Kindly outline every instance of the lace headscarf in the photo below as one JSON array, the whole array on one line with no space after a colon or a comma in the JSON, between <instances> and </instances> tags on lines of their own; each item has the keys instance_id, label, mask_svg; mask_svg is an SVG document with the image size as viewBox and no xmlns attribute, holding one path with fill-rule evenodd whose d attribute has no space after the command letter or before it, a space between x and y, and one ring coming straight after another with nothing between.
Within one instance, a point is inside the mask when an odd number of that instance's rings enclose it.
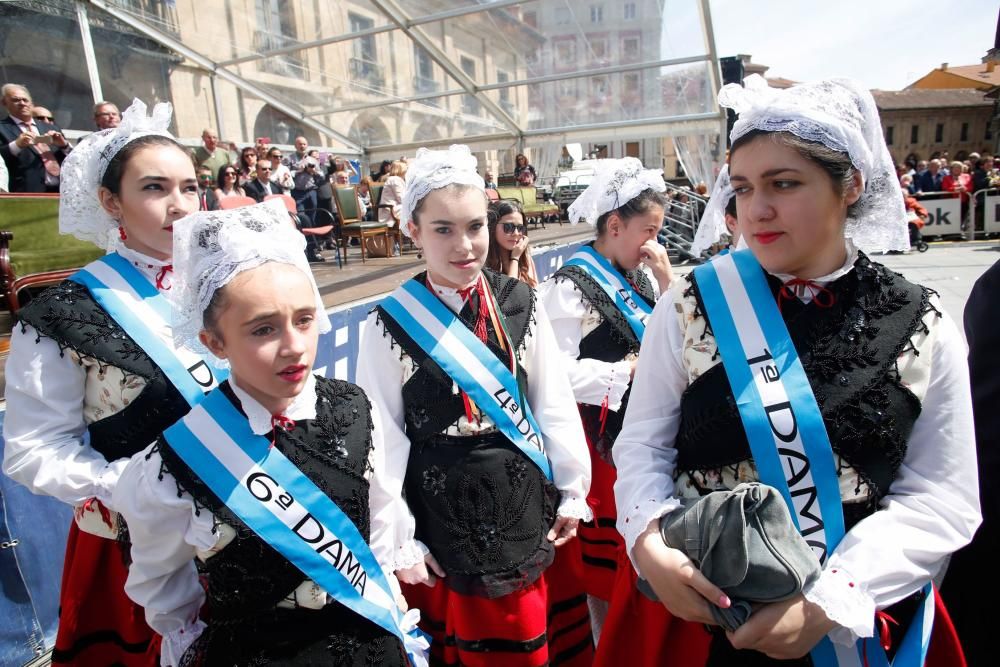
<instances>
[{"instance_id":1,"label":"lace headscarf","mask_svg":"<svg viewBox=\"0 0 1000 667\"><path fill-rule=\"evenodd\" d=\"M719 242L723 235L730 233L725 223L725 210L734 193L730 180L728 165L723 165L716 180L696 232L690 251L694 257L700 257L704 251Z\"/></svg>"},{"instance_id":2,"label":"lace headscarf","mask_svg":"<svg viewBox=\"0 0 1000 667\"><path fill-rule=\"evenodd\" d=\"M174 139L168 130L172 115L172 106L168 103L156 103L151 116L147 116L147 106L136 98L122 116L119 126L99 131L85 137L66 158L61 166L60 186L59 231L110 250L116 242L118 223L100 204L98 189L111 161L128 143L143 136L158 135Z\"/></svg>"},{"instance_id":3,"label":"lace headscarf","mask_svg":"<svg viewBox=\"0 0 1000 667\"><path fill-rule=\"evenodd\" d=\"M645 169L639 159L630 156L622 159L600 160L597 165L590 184L568 208L569 222L576 225L581 220L595 226L599 218L604 214L622 207L647 189L651 189L657 192L664 192L666 188L662 175L662 170Z\"/></svg>"},{"instance_id":4,"label":"lace headscarf","mask_svg":"<svg viewBox=\"0 0 1000 667\"><path fill-rule=\"evenodd\" d=\"M431 191L455 184L466 185L485 192L485 182L477 171L477 159L472 154L468 146L456 144L445 150L418 149L415 159L409 161L405 178L405 189L401 205L400 222L402 231L409 236L408 222L412 219L414 209Z\"/></svg>"},{"instance_id":5,"label":"lace headscarf","mask_svg":"<svg viewBox=\"0 0 1000 667\"><path fill-rule=\"evenodd\" d=\"M863 178L864 191L860 199L849 210L844 233L860 248L869 251L904 250L909 247L905 208L893 161L883 138L877 109L871 93L853 80L833 79L801 84L785 89L770 88L762 76L754 74L744 79L744 87L729 83L719 91L719 106L731 108L739 115L730 136L733 142L754 130L769 132L788 132L804 140L819 143L833 150L846 153Z\"/></svg>"},{"instance_id":6,"label":"lace headscarf","mask_svg":"<svg viewBox=\"0 0 1000 667\"><path fill-rule=\"evenodd\" d=\"M321 334L330 332L331 325L305 255L305 239L289 219L284 203L279 200L271 200L257 205L227 210L194 212L174 223L174 283L169 293L172 309L172 331L175 342L199 353L220 367L227 367L227 362L211 355L197 337L204 326L204 313L215 293L241 273L269 262L289 264L302 271L310 280L315 295L317 323Z\"/></svg>"}]
</instances>

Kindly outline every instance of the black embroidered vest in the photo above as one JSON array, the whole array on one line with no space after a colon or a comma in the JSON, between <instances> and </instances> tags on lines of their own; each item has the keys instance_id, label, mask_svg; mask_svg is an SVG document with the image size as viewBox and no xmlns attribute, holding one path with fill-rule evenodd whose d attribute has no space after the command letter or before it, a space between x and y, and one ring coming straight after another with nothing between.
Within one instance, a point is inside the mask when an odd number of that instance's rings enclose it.
<instances>
[{"instance_id":1,"label":"black embroidered vest","mask_svg":"<svg viewBox=\"0 0 1000 667\"><path fill-rule=\"evenodd\" d=\"M614 363L622 360L630 353L639 353L640 341L615 303L590 275L587 271L576 266L564 265L553 274L556 281L569 280L581 294L585 302L592 306L601 316L601 323L581 339L578 359L592 359ZM585 404L579 404L583 425L589 441L603 460L613 466L611 452L614 441L621 430L630 393L630 388L623 397L619 411L608 411L602 433L600 416L602 407ZM654 306L655 298L653 287L644 271L636 270L622 273L625 277L633 283L637 292L650 306Z\"/></svg>"},{"instance_id":2,"label":"black embroidered vest","mask_svg":"<svg viewBox=\"0 0 1000 667\"><path fill-rule=\"evenodd\" d=\"M130 457L143 449L156 439L160 433L187 413L190 407L160 369L145 352L114 319L95 302L87 289L75 282L67 281L42 292L18 313L21 323L32 326L38 334L56 341L62 351L70 348L82 357L95 359L100 365L117 367L126 374L141 377L146 384L138 396L122 410L89 425L90 446L109 461Z\"/></svg>"},{"instance_id":3,"label":"black embroidered vest","mask_svg":"<svg viewBox=\"0 0 1000 667\"><path fill-rule=\"evenodd\" d=\"M918 331L927 332L922 316L933 309L929 302L930 292L860 254L854 270L827 286L836 299L832 308L820 308L814 300L806 305L795 299L783 301L782 314L818 402L834 451L859 473L872 491L867 503L844 504L846 529L875 510L880 499L886 494L905 455L907 441L921 407L915 395L900 382L896 362L901 353L912 346L911 339ZM682 397L680 427L676 442L678 472L715 469L753 458L723 365L718 363L691 383ZM697 314L705 313L692 273L689 290L697 299ZM769 275L768 283L776 295L781 282Z\"/></svg>"},{"instance_id":4,"label":"black embroidered vest","mask_svg":"<svg viewBox=\"0 0 1000 667\"><path fill-rule=\"evenodd\" d=\"M219 520L237 529L235 539L199 567L206 581L207 602L205 611L208 628L184 658L194 664L268 664L407 665L398 640L387 631L336 602L321 609L276 609L276 605L289 595L307 578L299 569L249 529L191 470L161 437L157 444L165 468L177 481L178 493L186 492L194 498L198 511L205 507ZM291 431L275 431L275 446L347 514L367 541L370 529L369 482L365 479L372 443L371 403L358 387L343 381L317 378L317 417L313 420L300 420ZM227 381L220 387L238 409L239 403Z\"/></svg>"},{"instance_id":5,"label":"black embroidered vest","mask_svg":"<svg viewBox=\"0 0 1000 667\"><path fill-rule=\"evenodd\" d=\"M459 593L494 598L522 589L535 581L554 558L554 549L544 536L555 519L559 493L537 468L503 433L464 437L443 434L465 413L462 396L452 392L453 381L384 310L378 308L379 318L391 338L414 362L417 369L402 388L407 434L412 441L404 488L408 504L416 520L416 538L427 544L448 575L448 586ZM520 349L534 315L534 291L523 282L486 270L484 274L496 298L514 348ZM497 333L488 320L488 348L506 364L509 356L500 348ZM469 300L457 316L472 330L476 314ZM519 382L524 388L529 378L519 366ZM425 273L415 279L425 281Z\"/></svg>"}]
</instances>

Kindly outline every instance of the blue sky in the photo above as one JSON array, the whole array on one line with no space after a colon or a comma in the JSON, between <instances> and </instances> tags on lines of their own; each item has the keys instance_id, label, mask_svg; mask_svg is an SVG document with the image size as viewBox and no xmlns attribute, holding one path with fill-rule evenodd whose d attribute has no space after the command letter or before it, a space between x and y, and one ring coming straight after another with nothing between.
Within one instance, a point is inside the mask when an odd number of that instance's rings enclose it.
<instances>
[{"instance_id":1,"label":"blue sky","mask_svg":"<svg viewBox=\"0 0 1000 667\"><path fill-rule=\"evenodd\" d=\"M945 62L955 65L975 64L993 45L999 6L996 0L978 0L915 2L892 0L801 0L710 0L718 55L751 54L754 62L771 66L766 75L804 81L837 76L854 77L870 88L901 89ZM702 50L691 43L697 19L695 0L666 0L664 7L664 56Z\"/></svg>"}]
</instances>

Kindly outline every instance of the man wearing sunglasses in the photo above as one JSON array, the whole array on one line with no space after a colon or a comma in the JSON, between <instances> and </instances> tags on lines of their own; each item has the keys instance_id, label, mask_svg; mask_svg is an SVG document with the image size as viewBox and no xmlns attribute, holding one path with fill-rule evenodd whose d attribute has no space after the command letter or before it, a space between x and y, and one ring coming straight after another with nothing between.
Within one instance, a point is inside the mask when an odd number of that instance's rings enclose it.
<instances>
[{"instance_id":1,"label":"man wearing sunglasses","mask_svg":"<svg viewBox=\"0 0 1000 667\"><path fill-rule=\"evenodd\" d=\"M271 160L257 160L256 167L255 178L248 182L243 186L247 196L251 197L259 203L263 201L266 196L273 194L281 194L281 189L270 182L273 168Z\"/></svg>"}]
</instances>

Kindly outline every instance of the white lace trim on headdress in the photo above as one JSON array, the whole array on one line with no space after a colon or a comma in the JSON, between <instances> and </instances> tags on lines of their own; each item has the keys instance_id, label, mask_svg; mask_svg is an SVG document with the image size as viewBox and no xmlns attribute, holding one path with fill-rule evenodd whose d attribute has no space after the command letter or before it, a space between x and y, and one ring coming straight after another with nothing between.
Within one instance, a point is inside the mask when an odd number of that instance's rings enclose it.
<instances>
[{"instance_id":1,"label":"white lace trim on headdress","mask_svg":"<svg viewBox=\"0 0 1000 667\"><path fill-rule=\"evenodd\" d=\"M662 170L645 169L639 159L631 157L621 159L603 160L598 162L590 184L568 208L569 222L573 224L583 221L595 226L600 216L623 206L647 189L651 189L657 192L664 192L666 188L662 175Z\"/></svg>"},{"instance_id":2,"label":"white lace trim on headdress","mask_svg":"<svg viewBox=\"0 0 1000 667\"><path fill-rule=\"evenodd\" d=\"M454 144L446 150L432 150L425 148L418 149L415 159L409 161L405 178L405 188L401 205L400 222L402 231L409 236L408 222L412 219L413 211L430 192L454 184L466 185L485 192L485 182L477 171L477 160L467 145Z\"/></svg>"},{"instance_id":3,"label":"white lace trim on headdress","mask_svg":"<svg viewBox=\"0 0 1000 667\"><path fill-rule=\"evenodd\" d=\"M227 367L227 362L212 355L199 340L198 335L204 327L203 315L216 291L226 285L239 274L269 262L289 264L301 270L309 279L315 293L317 322L320 333L330 332L331 325L305 255L305 239L290 220L283 203L279 200L272 200L257 205L227 210L195 212L174 223L174 283L169 293L172 309L172 329L175 342L199 353L219 367Z\"/></svg>"},{"instance_id":4,"label":"white lace trim on headdress","mask_svg":"<svg viewBox=\"0 0 1000 667\"><path fill-rule=\"evenodd\" d=\"M695 257L700 257L702 253L720 241L723 235L728 235L729 231L725 223L725 210L730 200L735 194L730 181L728 165L723 165L716 180L696 232L691 248L691 254Z\"/></svg>"},{"instance_id":5,"label":"white lace trim on headdress","mask_svg":"<svg viewBox=\"0 0 1000 667\"><path fill-rule=\"evenodd\" d=\"M800 84L787 89L770 88L762 76L754 74L744 79L744 87L730 83L719 90L719 106L731 108L739 115L731 133L733 143L754 129L769 132L788 132L804 140L820 143L833 150L846 153L863 177L865 189L860 199L852 208L846 222L845 233L860 249L872 252L909 249L909 241L902 192L896 175L894 163L883 138L877 108L870 92L852 80L836 79Z\"/></svg>"},{"instance_id":6,"label":"white lace trim on headdress","mask_svg":"<svg viewBox=\"0 0 1000 667\"><path fill-rule=\"evenodd\" d=\"M147 135L156 135L174 138L167 130L172 116L172 106L168 103L155 104L151 117L146 115L147 106L136 98L122 116L119 126L96 132L82 139L61 165L60 186L59 231L109 250L116 239L118 223L100 204L98 189L111 160L131 141Z\"/></svg>"}]
</instances>

